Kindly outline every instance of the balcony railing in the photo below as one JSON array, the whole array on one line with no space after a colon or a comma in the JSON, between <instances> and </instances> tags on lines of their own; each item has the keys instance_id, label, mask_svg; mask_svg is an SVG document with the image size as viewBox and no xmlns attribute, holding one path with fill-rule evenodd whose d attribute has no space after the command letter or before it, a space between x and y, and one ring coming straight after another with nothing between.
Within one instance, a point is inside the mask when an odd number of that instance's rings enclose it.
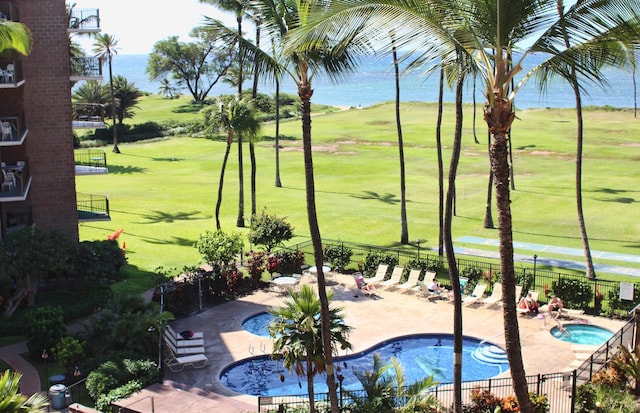
<instances>
[{"instance_id":1,"label":"balcony railing","mask_svg":"<svg viewBox=\"0 0 640 413\"><path fill-rule=\"evenodd\" d=\"M18 22L20 21L19 18L18 10L11 1L0 1L0 19Z\"/></svg>"},{"instance_id":2,"label":"balcony railing","mask_svg":"<svg viewBox=\"0 0 640 413\"><path fill-rule=\"evenodd\" d=\"M27 135L28 131L26 127L24 113L17 115L5 115L7 116L0 115L0 127L1 133L0 142L0 146L17 146L22 145Z\"/></svg>"},{"instance_id":3,"label":"balcony railing","mask_svg":"<svg viewBox=\"0 0 640 413\"><path fill-rule=\"evenodd\" d=\"M86 128L99 129L106 128L106 124L104 122L104 107L102 104L92 103L72 103L72 124L73 128Z\"/></svg>"},{"instance_id":4,"label":"balcony railing","mask_svg":"<svg viewBox=\"0 0 640 413\"><path fill-rule=\"evenodd\" d=\"M31 180L28 164L23 161L16 161L15 163L3 162L2 169L2 182L0 190L0 202L9 202L22 201L26 200L30 188Z\"/></svg>"},{"instance_id":5,"label":"balcony railing","mask_svg":"<svg viewBox=\"0 0 640 413\"><path fill-rule=\"evenodd\" d=\"M75 167L76 175L108 174L108 170L106 160L106 152L103 150L80 150L75 152L74 156L75 160Z\"/></svg>"},{"instance_id":6,"label":"balcony railing","mask_svg":"<svg viewBox=\"0 0 640 413\"><path fill-rule=\"evenodd\" d=\"M70 60L70 80L74 81L87 80L102 80L102 64L99 58L95 57L72 57Z\"/></svg>"},{"instance_id":7,"label":"balcony railing","mask_svg":"<svg viewBox=\"0 0 640 413\"><path fill-rule=\"evenodd\" d=\"M73 8L72 11L71 16L69 16L69 25L68 30L69 32L84 33L96 33L101 31L100 26L99 9L77 9Z\"/></svg>"},{"instance_id":8,"label":"balcony railing","mask_svg":"<svg viewBox=\"0 0 640 413\"><path fill-rule=\"evenodd\" d=\"M0 88L15 88L20 86L24 84L25 82L22 69L22 64L21 60L14 60L0 59Z\"/></svg>"},{"instance_id":9,"label":"balcony railing","mask_svg":"<svg viewBox=\"0 0 640 413\"><path fill-rule=\"evenodd\" d=\"M106 220L110 220L109 209L109 201L107 196L102 195L79 193L77 195L77 202L78 220L83 222L87 221Z\"/></svg>"}]
</instances>

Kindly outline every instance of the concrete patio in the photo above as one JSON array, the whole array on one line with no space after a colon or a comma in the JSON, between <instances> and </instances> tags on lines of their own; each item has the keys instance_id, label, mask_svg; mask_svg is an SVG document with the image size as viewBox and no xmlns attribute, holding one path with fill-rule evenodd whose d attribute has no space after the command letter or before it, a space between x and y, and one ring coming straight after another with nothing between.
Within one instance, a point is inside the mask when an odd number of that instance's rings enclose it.
<instances>
[{"instance_id":1,"label":"concrete patio","mask_svg":"<svg viewBox=\"0 0 640 413\"><path fill-rule=\"evenodd\" d=\"M257 397L236 394L223 387L219 380L221 371L232 362L250 357L252 352L259 354L261 349L268 354L272 347L271 340L248 333L241 326L246 318L280 304L287 298L270 291L258 291L251 295L171 323L176 331L195 330L204 332L208 365L200 369L187 368L178 373L165 372L165 385L147 389L117 404L121 406L134 405L137 411L144 412L149 402L142 401L153 396L155 400L155 412L173 412L178 405L181 411L203 411L214 408L221 412L244 412L257 410ZM384 340L402 335L421 333L452 333L453 317L453 305L446 301L427 301L414 293L403 293L392 290L377 290L378 298L367 297L358 291L351 276L335 275L329 287L334 294L333 306L343 307L347 325L354 327L350 337L354 352L362 351ZM590 348L561 341L552 337L549 330L557 324L548 317L544 318L519 317L523 359L527 374L560 372L572 370L588 357ZM503 324L501 307L463 306L463 328L465 336L486 339L504 348ZM585 316L579 321L618 331L624 322L600 317ZM315 278L306 275L300 283L315 283Z\"/></svg>"}]
</instances>

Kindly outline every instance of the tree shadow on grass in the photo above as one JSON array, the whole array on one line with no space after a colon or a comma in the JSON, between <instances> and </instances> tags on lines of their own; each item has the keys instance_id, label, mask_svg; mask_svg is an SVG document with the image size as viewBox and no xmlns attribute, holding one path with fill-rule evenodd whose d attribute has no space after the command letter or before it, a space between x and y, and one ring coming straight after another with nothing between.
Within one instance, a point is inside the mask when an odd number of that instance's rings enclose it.
<instances>
[{"instance_id":1,"label":"tree shadow on grass","mask_svg":"<svg viewBox=\"0 0 640 413\"><path fill-rule=\"evenodd\" d=\"M352 196L358 199L367 200L377 200L389 204L398 204L400 201L395 194L388 193L384 194L380 194L376 192L372 191L363 191L363 195L358 195L354 194Z\"/></svg>"},{"instance_id":2,"label":"tree shadow on grass","mask_svg":"<svg viewBox=\"0 0 640 413\"><path fill-rule=\"evenodd\" d=\"M197 240L180 237L173 236L167 239L151 239L147 240L148 243L156 245L175 245L189 247L193 247Z\"/></svg>"},{"instance_id":3,"label":"tree shadow on grass","mask_svg":"<svg viewBox=\"0 0 640 413\"><path fill-rule=\"evenodd\" d=\"M109 164L108 169L108 170L110 174L126 174L130 175L136 173L146 173L147 169L148 168L144 168L133 166L110 165Z\"/></svg>"},{"instance_id":4,"label":"tree shadow on grass","mask_svg":"<svg viewBox=\"0 0 640 413\"><path fill-rule=\"evenodd\" d=\"M182 211L173 213L171 213L160 211L152 211L152 214L142 215L147 221L142 223L173 223L179 221L192 221L197 220L210 219L212 216L198 216L202 211L196 211L186 212Z\"/></svg>"}]
</instances>

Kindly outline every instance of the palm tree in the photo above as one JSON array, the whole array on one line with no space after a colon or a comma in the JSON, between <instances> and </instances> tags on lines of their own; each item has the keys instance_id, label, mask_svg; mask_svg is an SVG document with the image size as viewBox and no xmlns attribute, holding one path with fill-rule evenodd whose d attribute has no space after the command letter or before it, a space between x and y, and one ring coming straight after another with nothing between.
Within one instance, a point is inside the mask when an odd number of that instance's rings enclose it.
<instances>
[{"instance_id":1,"label":"palm tree","mask_svg":"<svg viewBox=\"0 0 640 413\"><path fill-rule=\"evenodd\" d=\"M118 146L118 141L116 123L116 106L114 90L114 86L112 66L112 60L115 55L117 55L117 46L118 42L113 36L106 33L100 33L95 35L95 41L93 45L93 51L102 62L107 62L109 71L109 83L111 99L111 111L113 123L112 127L113 133L113 153L120 153Z\"/></svg>"},{"instance_id":2,"label":"palm tree","mask_svg":"<svg viewBox=\"0 0 640 413\"><path fill-rule=\"evenodd\" d=\"M621 66L624 51L633 49L626 42L638 42L637 0L614 2L595 0L580 1L563 13L560 20L556 14L556 0L493 0L482 2L475 0L386 0L343 0L330 6L329 10L316 16L300 33L297 40L310 47L320 39L333 36L345 42L376 42L376 47L389 52L393 46L379 34L392 29L396 31L396 46L402 47L410 53L419 53L425 62L444 57L459 59L454 50L462 52L476 63L485 84L486 98L484 117L493 138L489 153L495 188L500 244L500 269L502 277L505 340L514 389L521 411L532 412L521 354L516 308L511 304L515 301L515 278L513 258L512 219L510 204L509 134L515 117L513 103L520 87L538 73L556 74L566 72L569 64L573 64L577 73L586 78L602 82L601 64ZM512 81L522 70L522 60L533 54L542 54L545 60L523 76L517 85L512 86ZM562 26L569 28L570 47L563 47L565 38L560 30ZM522 50L521 59L510 66L509 60L515 50Z\"/></svg>"},{"instance_id":3,"label":"palm tree","mask_svg":"<svg viewBox=\"0 0 640 413\"><path fill-rule=\"evenodd\" d=\"M276 308L270 311L275 317L269 328L270 334L274 340L273 349L273 355L282 359L283 366L289 370L294 370L298 376L307 378L307 386L311 413L315 412L313 379L315 375L327 372L324 353L334 353L338 344L342 350L351 349L351 345L348 341L348 335L351 328L344 324L344 317L342 313L342 308L331 308L329 312L330 328L330 347L325 347L321 332L321 304L318 296L310 285L304 284L299 292L289 290L289 299L285 301L283 307ZM332 301L333 295L330 293L327 300Z\"/></svg>"},{"instance_id":4,"label":"palm tree","mask_svg":"<svg viewBox=\"0 0 640 413\"><path fill-rule=\"evenodd\" d=\"M27 26L21 23L8 20L0 20L0 53L9 50L14 50L21 54L28 55L31 49L31 34Z\"/></svg>"},{"instance_id":5,"label":"palm tree","mask_svg":"<svg viewBox=\"0 0 640 413\"><path fill-rule=\"evenodd\" d=\"M36 393L28 398L20 393L20 382L22 375L9 369L4 371L0 376L0 412L7 413L33 413L42 412L45 407L49 405L47 396L41 393Z\"/></svg>"},{"instance_id":6,"label":"palm tree","mask_svg":"<svg viewBox=\"0 0 640 413\"><path fill-rule=\"evenodd\" d=\"M163 95L169 99L173 99L175 96L175 89L168 78L163 78L160 82L159 92L162 96Z\"/></svg>"},{"instance_id":7,"label":"palm tree","mask_svg":"<svg viewBox=\"0 0 640 413\"><path fill-rule=\"evenodd\" d=\"M134 83L130 83L124 76L119 75L114 77L114 96L117 104L116 107L116 114L119 124L122 125L124 118L129 118L133 117L133 108L139 108L138 104L139 100L144 94L137 88Z\"/></svg>"},{"instance_id":8,"label":"palm tree","mask_svg":"<svg viewBox=\"0 0 640 413\"><path fill-rule=\"evenodd\" d=\"M227 144L221 169L218 190L218 194L215 213L217 230L221 230L221 224L219 218L222 198L225 170L232 143L237 134L242 132L248 137L256 137L260 129L260 124L255 115L251 107L251 102L246 100L241 100L236 97L227 103L220 102L215 112L205 112L205 123L221 128L227 132Z\"/></svg>"}]
</instances>

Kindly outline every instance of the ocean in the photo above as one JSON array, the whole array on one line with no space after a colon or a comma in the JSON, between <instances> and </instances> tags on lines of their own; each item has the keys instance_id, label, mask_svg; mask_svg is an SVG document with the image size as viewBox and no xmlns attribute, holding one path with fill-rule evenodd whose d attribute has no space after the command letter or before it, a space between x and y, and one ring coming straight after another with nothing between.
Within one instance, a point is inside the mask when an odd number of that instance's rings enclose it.
<instances>
[{"instance_id":1,"label":"ocean","mask_svg":"<svg viewBox=\"0 0 640 413\"><path fill-rule=\"evenodd\" d=\"M362 61L357 73L347 75L345 79L335 83L320 74L313 79L314 94L311 102L339 106L367 107L382 102L395 100L395 85L391 58L380 58L368 57ZM582 97L583 106L608 106L624 108L634 108L633 73L612 69L606 72L609 83L605 89L588 83ZM561 108L575 107L574 95L567 82L558 79L553 81L542 94L531 81L519 90L516 99L516 107L520 109L552 107ZM158 93L160 83L149 79L146 70L148 55L123 55L116 56L113 60L113 75L122 75L140 89L152 93ZM436 102L438 97L438 74L425 77L417 72L401 77L400 91L401 101L413 101ZM235 93L235 89L220 82L213 87L210 96L214 97L221 94ZM281 86L281 92L293 94L297 94L294 82L287 78ZM275 90L274 85L262 83L259 89L261 93L272 94ZM473 97L473 88L470 82L465 88L465 102L471 102ZM445 88L445 102L454 102L454 92ZM484 100L481 88L476 93L476 101L481 104ZM527 72L528 67L524 66L523 74ZM251 86L247 81L246 89ZM183 94L190 94L185 90ZM478 82L479 89L482 83Z\"/></svg>"}]
</instances>

